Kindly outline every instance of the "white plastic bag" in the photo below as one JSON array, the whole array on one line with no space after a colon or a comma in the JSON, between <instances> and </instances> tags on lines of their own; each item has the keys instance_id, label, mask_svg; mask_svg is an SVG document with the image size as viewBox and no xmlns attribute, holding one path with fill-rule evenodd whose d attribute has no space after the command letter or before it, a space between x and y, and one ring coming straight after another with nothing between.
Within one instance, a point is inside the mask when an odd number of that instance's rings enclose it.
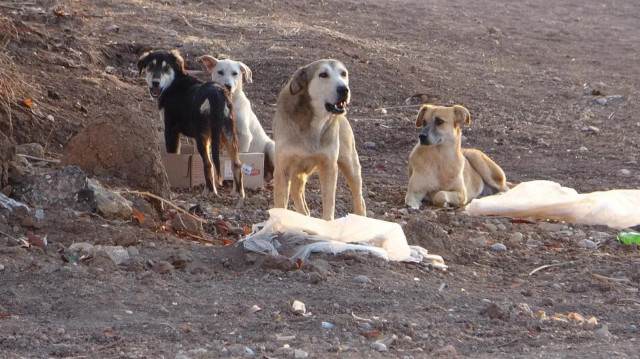
<instances>
[{"instance_id":1,"label":"white plastic bag","mask_svg":"<svg viewBox=\"0 0 640 359\"><path fill-rule=\"evenodd\" d=\"M603 191L581 194L571 188L563 187L559 184L551 181L538 180L521 183L505 193L472 200L464 209L472 216L484 216L488 215L505 216L524 218L528 217L594 225L605 225L615 228L626 228L640 224L640 190L617 190Z\"/></svg>"}]
</instances>

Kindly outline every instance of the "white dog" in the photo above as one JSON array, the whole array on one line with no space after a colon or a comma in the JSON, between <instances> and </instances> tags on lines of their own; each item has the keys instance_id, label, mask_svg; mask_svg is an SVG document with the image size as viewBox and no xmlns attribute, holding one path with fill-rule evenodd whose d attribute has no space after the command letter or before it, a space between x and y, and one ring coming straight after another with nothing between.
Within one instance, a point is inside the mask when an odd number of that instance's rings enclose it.
<instances>
[{"instance_id":1,"label":"white dog","mask_svg":"<svg viewBox=\"0 0 640 359\"><path fill-rule=\"evenodd\" d=\"M252 73L249 67L242 62L230 60L219 60L214 57L207 55L203 55L200 59L205 65L207 69L211 74L212 80L226 87L231 92L237 130L239 147L239 152L257 152L265 154L265 174L268 177L272 175L275 161L275 148L274 141L270 139L265 132L252 109L250 102L243 91L243 78L247 83L252 83Z\"/></svg>"}]
</instances>

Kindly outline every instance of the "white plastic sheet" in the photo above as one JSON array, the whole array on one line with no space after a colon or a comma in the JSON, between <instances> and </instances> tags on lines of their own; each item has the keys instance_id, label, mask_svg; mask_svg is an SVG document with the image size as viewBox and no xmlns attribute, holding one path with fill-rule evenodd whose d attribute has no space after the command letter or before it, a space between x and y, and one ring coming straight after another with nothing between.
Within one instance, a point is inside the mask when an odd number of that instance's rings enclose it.
<instances>
[{"instance_id":1,"label":"white plastic sheet","mask_svg":"<svg viewBox=\"0 0 640 359\"><path fill-rule=\"evenodd\" d=\"M298 258L306 259L313 252L322 252L336 254L349 250L364 251L388 260L417 262L428 261L437 268L447 269L442 257L430 254L423 248L416 246L409 246L403 231L399 224L351 214L341 218L330 221L309 217L289 210L273 208L269 211L270 217L259 231L248 237L243 241L245 248L251 251L273 255L280 254L287 255L294 260Z\"/></svg>"},{"instance_id":2,"label":"white plastic sheet","mask_svg":"<svg viewBox=\"0 0 640 359\"><path fill-rule=\"evenodd\" d=\"M631 227L640 224L640 190L611 190L580 194L572 188L563 187L559 184L551 181L538 180L520 183L506 193L475 199L468 204L465 209L471 216L484 216L491 215L516 217L523 218L530 217L575 223L580 223L592 225L605 225L618 229Z\"/></svg>"}]
</instances>

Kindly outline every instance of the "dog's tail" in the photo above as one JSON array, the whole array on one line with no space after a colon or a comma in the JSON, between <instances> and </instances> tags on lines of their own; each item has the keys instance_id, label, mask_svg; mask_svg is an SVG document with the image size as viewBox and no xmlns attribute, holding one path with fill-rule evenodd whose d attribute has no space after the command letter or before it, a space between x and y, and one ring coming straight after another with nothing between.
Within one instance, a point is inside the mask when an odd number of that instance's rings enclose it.
<instances>
[{"instance_id":1,"label":"dog's tail","mask_svg":"<svg viewBox=\"0 0 640 359\"><path fill-rule=\"evenodd\" d=\"M275 167L275 144L273 140L269 140L265 145L264 152L265 156L264 161L265 177L270 180L273 176L274 171Z\"/></svg>"},{"instance_id":2,"label":"dog's tail","mask_svg":"<svg viewBox=\"0 0 640 359\"><path fill-rule=\"evenodd\" d=\"M486 185L487 185L499 192L504 192L509 189L506 185L506 177L502 169L484 153L478 150L468 149L462 149L463 154L468 162L481 177Z\"/></svg>"}]
</instances>

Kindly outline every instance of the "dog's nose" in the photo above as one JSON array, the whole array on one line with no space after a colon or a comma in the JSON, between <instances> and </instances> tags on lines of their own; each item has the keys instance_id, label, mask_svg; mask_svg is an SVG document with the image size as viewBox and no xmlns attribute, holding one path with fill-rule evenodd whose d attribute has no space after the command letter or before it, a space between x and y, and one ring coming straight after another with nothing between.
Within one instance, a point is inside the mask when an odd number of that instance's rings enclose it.
<instances>
[{"instance_id":1,"label":"dog's nose","mask_svg":"<svg viewBox=\"0 0 640 359\"><path fill-rule=\"evenodd\" d=\"M342 96L347 96L349 92L349 91L348 87L344 86L339 86L337 89L337 93Z\"/></svg>"},{"instance_id":2,"label":"dog's nose","mask_svg":"<svg viewBox=\"0 0 640 359\"><path fill-rule=\"evenodd\" d=\"M419 137L419 140L421 144L428 144L428 139L427 135L423 134L421 134L417 137Z\"/></svg>"},{"instance_id":3,"label":"dog's nose","mask_svg":"<svg viewBox=\"0 0 640 359\"><path fill-rule=\"evenodd\" d=\"M227 84L225 84L224 87L226 87L228 91L231 91L232 87L231 85Z\"/></svg>"}]
</instances>

